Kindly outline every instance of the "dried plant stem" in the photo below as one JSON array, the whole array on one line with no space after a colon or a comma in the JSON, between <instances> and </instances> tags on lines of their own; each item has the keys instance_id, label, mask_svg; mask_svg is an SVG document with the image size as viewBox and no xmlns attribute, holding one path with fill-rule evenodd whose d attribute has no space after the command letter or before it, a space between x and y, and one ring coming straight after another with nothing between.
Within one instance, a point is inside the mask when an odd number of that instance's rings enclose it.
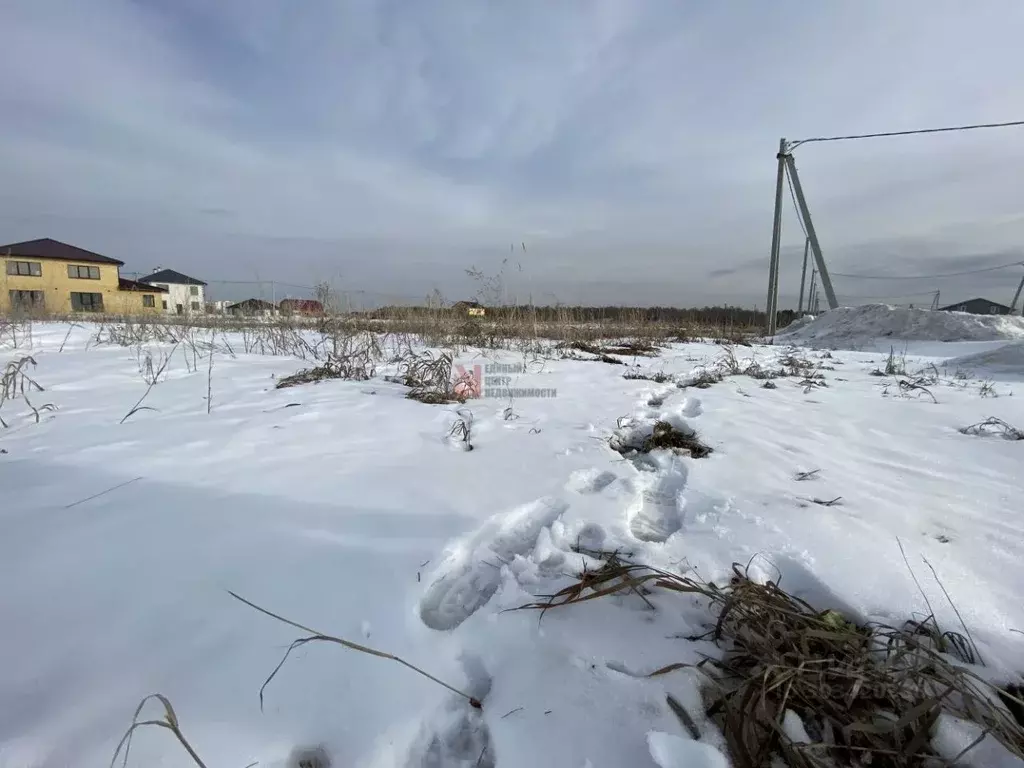
<instances>
[{"instance_id":1,"label":"dried plant stem","mask_svg":"<svg viewBox=\"0 0 1024 768\"><path fill-rule=\"evenodd\" d=\"M208 768L202 760L181 731L176 714L168 698L161 694L157 693L145 697L138 706L134 714L132 724L122 738L117 747L111 761L112 768L123 750L124 758L121 766L127 766L132 736L137 728L149 726L156 726L170 730L195 763L200 768ZM142 710L151 699L157 699L163 704L165 713L164 720L153 720L139 721L139 716Z\"/></svg>"},{"instance_id":2,"label":"dried plant stem","mask_svg":"<svg viewBox=\"0 0 1024 768\"><path fill-rule=\"evenodd\" d=\"M157 382L160 376L164 372L180 342L174 344L174 346L152 378L145 392L133 407L121 420L118 424L123 424L126 420L139 411L145 409L152 410L151 408L143 407L142 404Z\"/></svg>"},{"instance_id":3,"label":"dried plant stem","mask_svg":"<svg viewBox=\"0 0 1024 768\"><path fill-rule=\"evenodd\" d=\"M257 605L228 589L230 595L241 602L258 611L285 624L309 633L309 637L299 639L293 642L278 665L264 683L260 691L261 707L263 702L263 691L284 664L292 650L308 643L318 641L335 643L350 649L399 663L454 693L467 699L473 708L482 709L481 701L444 682L416 666L397 656L327 634L290 620Z\"/></svg>"},{"instance_id":4,"label":"dried plant stem","mask_svg":"<svg viewBox=\"0 0 1024 768\"><path fill-rule=\"evenodd\" d=\"M214 350L212 343L209 351L208 368L207 406L207 414L210 415L212 408L212 375L214 352Z\"/></svg>"},{"instance_id":5,"label":"dried plant stem","mask_svg":"<svg viewBox=\"0 0 1024 768\"><path fill-rule=\"evenodd\" d=\"M942 590L947 600L957 617L968 639L973 647L973 650L979 664L985 665L977 645L972 636L960 612L950 596L948 591L938 575L934 567L927 558L922 558L924 562L931 571L936 582Z\"/></svg>"}]
</instances>

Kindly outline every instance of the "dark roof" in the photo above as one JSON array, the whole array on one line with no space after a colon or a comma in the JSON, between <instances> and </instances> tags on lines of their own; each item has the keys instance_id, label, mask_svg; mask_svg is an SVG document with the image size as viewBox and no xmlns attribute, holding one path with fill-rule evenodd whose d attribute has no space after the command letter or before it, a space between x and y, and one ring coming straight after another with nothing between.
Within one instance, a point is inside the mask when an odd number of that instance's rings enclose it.
<instances>
[{"instance_id":1,"label":"dark roof","mask_svg":"<svg viewBox=\"0 0 1024 768\"><path fill-rule=\"evenodd\" d=\"M106 264L122 266L124 262L48 238L43 238L0 246L0 254L23 257Z\"/></svg>"},{"instance_id":2,"label":"dark roof","mask_svg":"<svg viewBox=\"0 0 1024 768\"><path fill-rule=\"evenodd\" d=\"M973 298L963 301L957 302L948 306L940 308L940 311L956 311L956 308L961 306L979 303L989 306L995 306L1009 313L1011 307L985 298Z\"/></svg>"},{"instance_id":3,"label":"dark roof","mask_svg":"<svg viewBox=\"0 0 1024 768\"><path fill-rule=\"evenodd\" d=\"M168 289L139 282L123 278L119 278L119 282L118 289L125 291L154 293L168 293Z\"/></svg>"},{"instance_id":4,"label":"dark roof","mask_svg":"<svg viewBox=\"0 0 1024 768\"><path fill-rule=\"evenodd\" d=\"M150 283L156 282L172 284L206 286L207 283L170 269L163 269L141 279L141 282Z\"/></svg>"}]
</instances>

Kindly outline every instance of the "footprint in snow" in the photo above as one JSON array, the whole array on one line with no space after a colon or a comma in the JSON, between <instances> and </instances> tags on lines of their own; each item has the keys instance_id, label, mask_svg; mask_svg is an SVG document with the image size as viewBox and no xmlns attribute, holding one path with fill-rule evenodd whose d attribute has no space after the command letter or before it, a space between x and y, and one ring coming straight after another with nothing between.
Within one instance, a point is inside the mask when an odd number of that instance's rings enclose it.
<instances>
[{"instance_id":1,"label":"footprint in snow","mask_svg":"<svg viewBox=\"0 0 1024 768\"><path fill-rule=\"evenodd\" d=\"M542 531L556 521L568 507L567 503L552 497L544 497L508 512L499 513L488 520L474 533L450 546L448 553L439 565L433 582L428 586L419 603L420 617L426 626L442 631L456 628L489 601L501 585L501 567L515 558L530 553L536 545Z\"/></svg>"},{"instance_id":2,"label":"footprint in snow","mask_svg":"<svg viewBox=\"0 0 1024 768\"><path fill-rule=\"evenodd\" d=\"M494 768L496 760L490 731L481 711L470 706L463 697L452 696L448 698L440 710L423 722L409 749L404 768ZM469 656L461 658L467 675L467 693L483 701L491 687L492 680L480 660Z\"/></svg>"},{"instance_id":3,"label":"footprint in snow","mask_svg":"<svg viewBox=\"0 0 1024 768\"><path fill-rule=\"evenodd\" d=\"M646 401L646 405L653 408L657 408L663 406L666 401L677 388L673 386L671 387L664 387L654 391L651 393Z\"/></svg>"},{"instance_id":4,"label":"footprint in snow","mask_svg":"<svg viewBox=\"0 0 1024 768\"><path fill-rule=\"evenodd\" d=\"M638 481L639 489L627 512L631 534L638 539L651 542L663 542L682 527L686 501L682 494L688 478L686 466L679 456L665 451L643 457L655 471L643 475Z\"/></svg>"},{"instance_id":5,"label":"footprint in snow","mask_svg":"<svg viewBox=\"0 0 1024 768\"><path fill-rule=\"evenodd\" d=\"M578 470L572 473L565 486L567 490L582 494L589 494L598 493L615 481L617 477L613 472L592 468Z\"/></svg>"},{"instance_id":6,"label":"footprint in snow","mask_svg":"<svg viewBox=\"0 0 1024 768\"><path fill-rule=\"evenodd\" d=\"M699 416L703 413L702 402L697 398L691 397L686 399L681 409L682 416L689 418L694 418Z\"/></svg>"},{"instance_id":7,"label":"footprint in snow","mask_svg":"<svg viewBox=\"0 0 1024 768\"><path fill-rule=\"evenodd\" d=\"M410 749L405 764L406 768L495 768L496 762L490 732L481 712L469 706L464 700L453 701L448 707L423 724Z\"/></svg>"}]
</instances>

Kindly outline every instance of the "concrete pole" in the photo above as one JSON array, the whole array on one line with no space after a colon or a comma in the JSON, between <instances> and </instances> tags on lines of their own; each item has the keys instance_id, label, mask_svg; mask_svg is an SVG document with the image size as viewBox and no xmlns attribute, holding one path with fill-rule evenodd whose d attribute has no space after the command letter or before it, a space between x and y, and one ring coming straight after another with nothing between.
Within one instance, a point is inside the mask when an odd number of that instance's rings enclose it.
<instances>
[{"instance_id":1,"label":"concrete pole","mask_svg":"<svg viewBox=\"0 0 1024 768\"><path fill-rule=\"evenodd\" d=\"M1018 301L1024 288L1024 278L1023 276L1017 288L1010 306L1010 314L1012 315L1014 313ZM1024 315L1024 307L1022 307L1022 315Z\"/></svg>"},{"instance_id":2,"label":"concrete pole","mask_svg":"<svg viewBox=\"0 0 1024 768\"><path fill-rule=\"evenodd\" d=\"M838 305L830 278L821 251L820 246L801 185L795 163L791 155L785 155L786 162L794 188L795 197L803 219L823 289L830 309L836 309Z\"/></svg>"},{"instance_id":3,"label":"concrete pole","mask_svg":"<svg viewBox=\"0 0 1024 768\"><path fill-rule=\"evenodd\" d=\"M810 243L809 239L805 239L805 246L803 260L798 306L798 316L803 315L803 304L805 289Z\"/></svg>"},{"instance_id":4,"label":"concrete pole","mask_svg":"<svg viewBox=\"0 0 1024 768\"><path fill-rule=\"evenodd\" d=\"M778 164L775 197L772 240L769 276L768 295L766 303L767 323L766 331L768 336L772 336L776 333L777 321L777 303L782 210L784 176L786 171L786 160L787 142L785 138L781 138L777 158Z\"/></svg>"}]
</instances>

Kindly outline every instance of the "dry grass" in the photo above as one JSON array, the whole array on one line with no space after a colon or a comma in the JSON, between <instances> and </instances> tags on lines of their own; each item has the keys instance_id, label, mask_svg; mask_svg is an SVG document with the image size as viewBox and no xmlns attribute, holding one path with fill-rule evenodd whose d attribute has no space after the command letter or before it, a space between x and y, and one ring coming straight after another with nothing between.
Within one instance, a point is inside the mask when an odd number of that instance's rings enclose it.
<instances>
[{"instance_id":1,"label":"dry grass","mask_svg":"<svg viewBox=\"0 0 1024 768\"><path fill-rule=\"evenodd\" d=\"M376 375L376 364L384 354L379 340L375 335L362 333L357 335L343 337L335 336L331 337L332 350L327 353L327 359L320 365L301 370L294 374L280 379L275 387L279 389L331 379L358 381L366 381Z\"/></svg>"},{"instance_id":2,"label":"dry grass","mask_svg":"<svg viewBox=\"0 0 1024 768\"><path fill-rule=\"evenodd\" d=\"M29 396L33 392L44 392L44 388L28 373L28 369L34 369L37 364L34 358L30 356L25 356L6 365L0 378L0 409L6 403L20 397L33 413L36 424L41 420L41 412L57 410L53 403L48 403L38 406L33 404ZM10 427L0 415L0 425L4 428Z\"/></svg>"},{"instance_id":3,"label":"dry grass","mask_svg":"<svg viewBox=\"0 0 1024 768\"><path fill-rule=\"evenodd\" d=\"M908 621L901 627L873 624L860 625L834 610L818 610L770 581L762 584L752 580L747 569L734 564L732 580L723 586L632 562L615 553L583 552L604 561L598 570L584 570L572 584L520 608L547 611L616 594L654 595L659 592L697 598L708 605L713 621L709 632L689 640L712 640L723 650L720 659L707 658L695 666L704 672L705 715L722 730L732 759L737 768L772 768L780 759L793 768L864 765L914 768L945 764L932 749L931 738L939 716L945 714L976 723L1014 755L1024 758L1024 729L1004 702L1024 707L1017 688L1000 688L983 680L969 668L976 655L971 640L957 633L940 632L932 616L922 622ZM790 711L800 719L812 743L793 742L784 723ZM677 662L650 673L651 678L692 666Z\"/></svg>"},{"instance_id":4,"label":"dry grass","mask_svg":"<svg viewBox=\"0 0 1024 768\"><path fill-rule=\"evenodd\" d=\"M1024 432L1004 421L995 417L990 417L981 422L957 430L966 435L985 437L997 436L1007 440L1016 441L1024 440Z\"/></svg>"},{"instance_id":5,"label":"dry grass","mask_svg":"<svg viewBox=\"0 0 1024 768\"><path fill-rule=\"evenodd\" d=\"M656 371L645 371L637 367L632 367L623 374L623 378L629 380L643 380L661 384L674 381L674 377L662 370Z\"/></svg>"},{"instance_id":6,"label":"dry grass","mask_svg":"<svg viewBox=\"0 0 1024 768\"><path fill-rule=\"evenodd\" d=\"M712 448L702 442L696 430L682 430L665 421L659 421L654 424L652 433L637 442L623 439L614 435L609 444L613 449L625 456L649 453L656 450L668 450L695 458L705 458L713 452Z\"/></svg>"},{"instance_id":7,"label":"dry grass","mask_svg":"<svg viewBox=\"0 0 1024 768\"><path fill-rule=\"evenodd\" d=\"M443 404L465 401L469 395L475 392L476 382L470 380L454 379L453 374L453 358L450 352L435 353L428 351L417 354L410 354L404 358L400 364L401 374L400 381L411 390L406 397L428 404Z\"/></svg>"}]
</instances>

